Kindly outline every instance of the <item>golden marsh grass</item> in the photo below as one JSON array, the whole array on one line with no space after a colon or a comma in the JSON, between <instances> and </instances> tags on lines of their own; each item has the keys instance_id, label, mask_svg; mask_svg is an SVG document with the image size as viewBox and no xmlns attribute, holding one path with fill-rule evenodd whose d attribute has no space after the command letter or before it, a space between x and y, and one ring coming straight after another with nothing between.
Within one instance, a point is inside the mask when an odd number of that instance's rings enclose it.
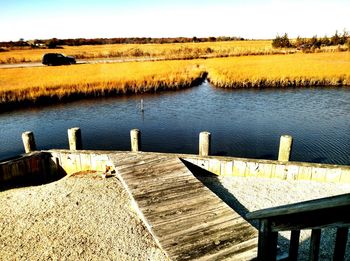
<instances>
[{"instance_id":1,"label":"golden marsh grass","mask_svg":"<svg viewBox=\"0 0 350 261\"><path fill-rule=\"evenodd\" d=\"M305 54L300 53L291 55L258 56L234 57L222 59L210 59L205 61L205 67L209 74L209 79L212 84L218 87L238 88L247 87L283 87L292 86L296 87L311 86L331 86L350 85L350 52L338 52L336 53L327 53Z\"/></svg>"},{"instance_id":2,"label":"golden marsh grass","mask_svg":"<svg viewBox=\"0 0 350 261\"><path fill-rule=\"evenodd\" d=\"M151 92L166 89L178 89L195 85L207 74L209 80L214 86L226 88L237 88L254 87L258 88L273 87L335 86L350 85L350 52L338 52L336 53L328 53L281 55L250 56L193 60L160 61L156 62L131 62L107 64L88 64L67 66L6 69L0 69L0 105L27 103L39 103L43 101L60 100L67 98L80 98L90 96L104 96L117 94Z\"/></svg>"},{"instance_id":3,"label":"golden marsh grass","mask_svg":"<svg viewBox=\"0 0 350 261\"><path fill-rule=\"evenodd\" d=\"M31 102L40 102L40 100L54 99L58 100L70 97L101 96L122 93L138 93L155 91L161 89L177 89L190 86L197 83L203 74L203 70L196 65L185 61L164 61L162 62L137 62L106 64L89 64L70 66L21 68L11 69L0 69L0 104Z\"/></svg>"}]
</instances>

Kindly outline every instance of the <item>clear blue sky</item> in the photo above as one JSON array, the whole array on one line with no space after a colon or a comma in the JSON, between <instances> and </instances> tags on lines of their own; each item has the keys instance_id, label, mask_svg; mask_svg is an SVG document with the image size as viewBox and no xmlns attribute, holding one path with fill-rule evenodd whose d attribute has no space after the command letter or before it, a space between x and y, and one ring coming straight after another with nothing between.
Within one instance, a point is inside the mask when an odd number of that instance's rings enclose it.
<instances>
[{"instance_id":1,"label":"clear blue sky","mask_svg":"<svg viewBox=\"0 0 350 261\"><path fill-rule=\"evenodd\" d=\"M240 36L246 38L265 39L274 37L278 34L288 33L290 37L302 36L310 37L316 34L320 36L330 35L337 31L350 30L350 0L272 0L268 1L248 0L213 0L182 0L172 1L151 0L147 1L139 0L123 1L101 0L97 1L89 0L63 0L59 1L39 0L26 1L22 0L0 0L0 41L18 40L22 37L26 40L33 39L61 38L130 37L171 37L184 36L188 37L227 36Z\"/></svg>"}]
</instances>

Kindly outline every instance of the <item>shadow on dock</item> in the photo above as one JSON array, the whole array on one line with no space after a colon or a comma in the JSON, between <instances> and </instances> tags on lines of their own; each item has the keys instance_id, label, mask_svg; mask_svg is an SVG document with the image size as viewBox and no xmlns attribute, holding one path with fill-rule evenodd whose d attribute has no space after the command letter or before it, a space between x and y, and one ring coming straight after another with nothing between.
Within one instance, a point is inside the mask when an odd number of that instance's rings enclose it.
<instances>
[{"instance_id":1,"label":"shadow on dock","mask_svg":"<svg viewBox=\"0 0 350 261\"><path fill-rule=\"evenodd\" d=\"M252 225L259 230L258 221L253 221L246 219L246 214L250 212L231 192L222 185L217 175L210 172L202 168L201 168L194 164L185 160L181 159L184 164L200 182L201 182L214 193L231 208L239 214ZM288 248L290 240L284 237L279 234L278 238L278 242L279 246L278 254L282 259L286 256L286 252ZM306 240L309 242L304 241L303 243L309 244L310 240Z\"/></svg>"},{"instance_id":2,"label":"shadow on dock","mask_svg":"<svg viewBox=\"0 0 350 261\"><path fill-rule=\"evenodd\" d=\"M217 175L210 172L191 163L185 160L181 159L181 160L185 165L199 181L200 181L213 192L231 208L241 215L244 219L249 210L239 202L236 197L235 197L221 184ZM251 224L255 227L258 228L257 224Z\"/></svg>"}]
</instances>

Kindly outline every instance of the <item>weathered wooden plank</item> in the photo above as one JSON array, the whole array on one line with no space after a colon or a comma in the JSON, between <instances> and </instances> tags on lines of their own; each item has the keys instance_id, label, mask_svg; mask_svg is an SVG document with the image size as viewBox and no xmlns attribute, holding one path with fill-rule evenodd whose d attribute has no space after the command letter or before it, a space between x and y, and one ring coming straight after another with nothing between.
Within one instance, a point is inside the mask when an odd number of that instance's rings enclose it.
<instances>
[{"instance_id":1,"label":"weathered wooden plank","mask_svg":"<svg viewBox=\"0 0 350 261\"><path fill-rule=\"evenodd\" d=\"M242 223L238 225L230 225L230 221L228 221L221 224L217 224L204 229L197 230L188 232L165 240L164 239L160 239L163 245L164 246L170 248L169 253L181 253L183 252L188 253L191 251L195 251L202 250L206 249L205 253L209 253L211 251L207 247L218 249L226 247L227 245L238 244L243 237L246 240L250 239L250 237L255 237L254 233L248 229L248 223Z\"/></svg>"},{"instance_id":2,"label":"weathered wooden plank","mask_svg":"<svg viewBox=\"0 0 350 261\"><path fill-rule=\"evenodd\" d=\"M160 169L166 169L167 166L170 165L170 168L175 165L180 166L178 161L175 159L169 159L171 160L161 157L155 157L157 158L152 158L145 162L142 160L134 161L136 164L130 166L128 165L124 165L123 168L118 169L122 171L123 171L124 174L128 172L133 172L137 171L140 172L135 174L143 174L145 173L141 171L142 167L144 170L145 168L148 170L153 169L158 171L160 166L161 167ZM128 168L124 168L124 166L128 166Z\"/></svg>"},{"instance_id":3,"label":"weathered wooden plank","mask_svg":"<svg viewBox=\"0 0 350 261\"><path fill-rule=\"evenodd\" d=\"M163 175L167 174L170 170L174 171L180 169L186 169L177 162L165 162L161 159L162 164L156 165L155 166L141 165L131 167L127 170L126 171L122 170L122 174L125 175L134 176L139 175L144 176L145 174L148 175L160 174L160 172L166 172L165 174L161 174Z\"/></svg>"},{"instance_id":4,"label":"weathered wooden plank","mask_svg":"<svg viewBox=\"0 0 350 261\"><path fill-rule=\"evenodd\" d=\"M144 186L140 183L135 184L128 186L130 190L132 190L136 197L137 196L141 196L141 197L147 193L167 193L165 192L172 193L180 192L183 190L187 190L187 191L195 189L202 188L203 185L199 183L192 180L181 180L181 181L165 183L164 186L156 186L150 185L147 187ZM141 198L137 199L141 201Z\"/></svg>"},{"instance_id":5,"label":"weathered wooden plank","mask_svg":"<svg viewBox=\"0 0 350 261\"><path fill-rule=\"evenodd\" d=\"M173 193L167 193L167 190L163 191L159 192L159 191L154 192L149 195L143 195L135 196L135 200L139 201L138 202L138 206L141 208L150 206L155 205L157 205L157 207L167 206L175 204L181 202L185 200L192 200L198 198L202 198L203 196L201 187L188 189L188 187L184 188L186 189L174 191Z\"/></svg>"},{"instance_id":6,"label":"weathered wooden plank","mask_svg":"<svg viewBox=\"0 0 350 261\"><path fill-rule=\"evenodd\" d=\"M192 213L197 210L195 209L202 208L206 208L211 206L209 205L213 205L218 204L217 201L213 201L213 200L208 202L206 199L191 204L185 203L181 204L181 202L178 204L169 206L168 208L166 207L158 207L160 208L154 207L144 208L143 207L142 212L148 215L148 218L153 219L151 218L167 219L165 218L170 217L174 218L177 215L187 215L188 213ZM206 205L203 203L207 202L208 204ZM181 208L178 207L181 206Z\"/></svg>"},{"instance_id":7,"label":"weathered wooden plank","mask_svg":"<svg viewBox=\"0 0 350 261\"><path fill-rule=\"evenodd\" d=\"M125 179L128 179L130 183L134 181L135 182L140 180L141 179L145 179L143 180L150 179L158 179L162 180L167 179L172 179L170 178L176 179L185 178L193 180L193 178L189 177L185 170L183 168L175 165L172 168L164 169L164 172L160 172L159 170L149 169L143 169L136 172L137 171L132 171L125 173L121 173ZM143 174L139 174L143 172L145 173Z\"/></svg>"},{"instance_id":8,"label":"weathered wooden plank","mask_svg":"<svg viewBox=\"0 0 350 261\"><path fill-rule=\"evenodd\" d=\"M190 184L197 183L199 183L191 178L186 177L174 178L170 177L165 179L159 178L158 178L140 179L142 180L125 178L126 182L127 180L129 185L130 183L130 188L134 189L136 194L137 193L141 193L145 192L141 189L146 189L149 191L153 191L153 188L157 188L154 190L158 190L164 188L178 187L184 184L181 183ZM174 184L172 183L176 183L179 182L179 184ZM139 188L140 192L136 190ZM146 183L149 186L145 186Z\"/></svg>"},{"instance_id":9,"label":"weathered wooden plank","mask_svg":"<svg viewBox=\"0 0 350 261\"><path fill-rule=\"evenodd\" d=\"M183 167L178 166L178 162L177 164L173 164L173 165L168 167L164 166L164 170L163 168L162 171L158 169L143 167L142 169L130 168L130 170L126 172L120 172L123 176L123 177L131 179L136 181L140 179L151 178L159 178L164 177L164 178L169 176L171 177L175 177L178 175L178 171L180 173L184 171Z\"/></svg>"},{"instance_id":10,"label":"weathered wooden plank","mask_svg":"<svg viewBox=\"0 0 350 261\"><path fill-rule=\"evenodd\" d=\"M119 169L123 169L125 165L132 165L133 161L135 164L135 165L140 164L144 164L150 161L152 160L150 159L159 159L160 156L158 155L149 154L135 153L127 153L123 154L114 154L110 156L110 159L117 165Z\"/></svg>"},{"instance_id":11,"label":"weathered wooden plank","mask_svg":"<svg viewBox=\"0 0 350 261\"><path fill-rule=\"evenodd\" d=\"M130 160L124 160L120 163L120 167L118 167L118 170L121 171L126 172L135 171L139 168L145 167L152 167L152 166L157 164L158 163L165 163L163 162L167 159L166 158L157 156L158 157L151 157L143 158L139 156L135 156L134 158L129 161ZM152 165L150 164L153 163Z\"/></svg>"},{"instance_id":12,"label":"weathered wooden plank","mask_svg":"<svg viewBox=\"0 0 350 261\"><path fill-rule=\"evenodd\" d=\"M225 223L230 223L228 224L233 225L245 223L240 217L236 217L232 216L232 212L228 212L218 215L212 216L214 215L202 215L192 216L191 218L187 217L188 218L182 220L175 223L174 220L163 225L153 226L154 231L156 231L159 236L164 242L167 240L178 237L182 235L195 233L209 228L216 225L221 225Z\"/></svg>"},{"instance_id":13,"label":"weathered wooden plank","mask_svg":"<svg viewBox=\"0 0 350 261\"><path fill-rule=\"evenodd\" d=\"M253 260L257 255L257 238L251 238L253 239L248 239L245 241L241 243L230 246L215 252L211 254L207 254L203 257L201 257L197 259L198 261L211 260Z\"/></svg>"},{"instance_id":14,"label":"weathered wooden plank","mask_svg":"<svg viewBox=\"0 0 350 261\"><path fill-rule=\"evenodd\" d=\"M233 260L246 260L256 257L257 249L257 232L254 228L200 182L178 158L161 154L160 153L127 153L127 156L120 154L112 157L118 176L135 202L140 215L156 241L172 260L191 260L195 259L212 260L229 258Z\"/></svg>"},{"instance_id":15,"label":"weathered wooden plank","mask_svg":"<svg viewBox=\"0 0 350 261\"><path fill-rule=\"evenodd\" d=\"M158 161L162 161L162 159L160 158L151 157L147 159L140 158L140 156L134 156L132 159L128 160L129 159L121 160L119 164L118 171L124 171L122 172L131 171L135 171L130 168L135 168L138 166L149 166L150 162L153 161L157 162Z\"/></svg>"},{"instance_id":16,"label":"weathered wooden plank","mask_svg":"<svg viewBox=\"0 0 350 261\"><path fill-rule=\"evenodd\" d=\"M193 260L193 259L197 260L201 258L204 260L214 260L212 259L206 258L207 256L222 252L225 252L225 249L230 248L236 244L232 243L232 238L225 238L224 241L215 241L203 243L200 245L196 243L196 247L192 247L188 249L177 249L177 251L173 251L169 253L174 259L179 260ZM242 249L238 248L235 249L231 248L230 253L231 255L242 254ZM245 247L247 248L243 250L244 252L248 250L249 252L252 248L256 248L256 244L248 246ZM256 256L256 250L255 252L255 258ZM239 243L235 245L240 245ZM232 260L232 258L229 259Z\"/></svg>"},{"instance_id":17,"label":"weathered wooden plank","mask_svg":"<svg viewBox=\"0 0 350 261\"><path fill-rule=\"evenodd\" d=\"M238 227L232 226L228 226L225 230L222 226L220 229L205 229L200 231L195 234L189 235L183 238L176 238L172 245L170 244L171 247L169 252L180 256L180 260L186 260L186 256L190 255L191 259L196 259L205 255L215 253L230 246L239 244L244 241L249 240L256 237L256 235L250 231L248 223Z\"/></svg>"},{"instance_id":18,"label":"weathered wooden plank","mask_svg":"<svg viewBox=\"0 0 350 261\"><path fill-rule=\"evenodd\" d=\"M146 212L150 212L150 217L157 216L162 216L165 212L165 214L169 215L168 212L171 213L181 213L184 215L188 213L191 213L191 211L196 211L196 209L194 208L202 207L203 209L210 206L215 206L213 205L218 204L217 201L204 199L201 197L196 197L195 199L191 200L191 202L182 203L182 201L167 205L168 204L163 204L159 206L158 205L142 207L142 211Z\"/></svg>"},{"instance_id":19,"label":"weathered wooden plank","mask_svg":"<svg viewBox=\"0 0 350 261\"><path fill-rule=\"evenodd\" d=\"M193 222L194 224L200 215L205 217L209 213L212 215L216 212L220 211L224 211L224 207L220 205L218 206L211 206L203 208L195 212L188 213L185 215L181 212L179 212L171 216L169 214L167 217L160 219L155 219L152 223L152 227L155 227L169 224L170 223L175 223L174 226L175 227L177 226L177 222L180 222L184 221L189 223Z\"/></svg>"},{"instance_id":20,"label":"weathered wooden plank","mask_svg":"<svg viewBox=\"0 0 350 261\"><path fill-rule=\"evenodd\" d=\"M161 170L152 168L143 167L138 169L136 168L131 168L127 171L118 171L119 175L123 175L123 178L128 179L133 183L135 183L131 181L137 181L141 179L149 179L158 178L160 179L173 178L188 177L188 173L186 176L186 169L185 169L177 163L175 164L170 165L172 166L163 166L165 167Z\"/></svg>"},{"instance_id":21,"label":"weathered wooden plank","mask_svg":"<svg viewBox=\"0 0 350 261\"><path fill-rule=\"evenodd\" d=\"M205 189L202 184L192 177L188 175L188 170L181 167L181 169L175 167L175 171L168 170L164 172L164 176L160 173L156 173L151 170L151 174L146 174L142 177L139 175L142 178L133 178L132 173L125 175L122 174L124 179L128 182L130 188L133 189L133 195L137 197L137 194L141 194L143 195L147 194L148 195L154 192L156 193L167 192L167 195L173 191L168 189L172 189L176 191L183 186L187 186L188 190L197 188L197 186L201 187ZM145 182L148 182L147 187L138 181L142 181L139 179L144 179ZM191 184L195 184L195 186L191 188Z\"/></svg>"},{"instance_id":22,"label":"weathered wooden plank","mask_svg":"<svg viewBox=\"0 0 350 261\"><path fill-rule=\"evenodd\" d=\"M160 176L156 176L152 177L148 176L144 178L140 178L136 179L127 177L123 178L128 181L129 184L132 184L132 187L136 188L142 186L133 186L139 184L146 188L144 184L147 183L149 186L149 188L155 187L159 187L160 186L165 188L168 184L169 183L183 182L188 183L198 183L197 181L187 175L183 172L176 172L179 176L177 177L169 175L164 176L164 177ZM171 187L171 184L168 186Z\"/></svg>"},{"instance_id":23,"label":"weathered wooden plank","mask_svg":"<svg viewBox=\"0 0 350 261\"><path fill-rule=\"evenodd\" d=\"M139 202L139 205L141 208L144 203L144 200L148 205L151 204L167 204L168 199L170 201L176 200L180 201L185 198L192 197L194 197L201 194L202 190L203 191L201 187L188 189L189 187L186 186L187 189L179 190L175 190L175 188L173 194L172 192L168 190L153 190L146 194L146 193L142 194L142 191L146 191L145 189L141 189L139 194L135 194L134 199Z\"/></svg>"},{"instance_id":24,"label":"weathered wooden plank","mask_svg":"<svg viewBox=\"0 0 350 261\"><path fill-rule=\"evenodd\" d=\"M155 231L159 232L159 236L163 239L176 236L176 234L182 234L187 231L192 231L206 227L212 224L219 223L230 220L238 223L241 221L239 220L236 221L237 217L233 216L231 212L221 209L212 211L207 210L206 212L198 213L194 213L180 217L177 219L173 219L166 222L162 222L154 223L153 227ZM172 230L169 232L170 228Z\"/></svg>"}]
</instances>

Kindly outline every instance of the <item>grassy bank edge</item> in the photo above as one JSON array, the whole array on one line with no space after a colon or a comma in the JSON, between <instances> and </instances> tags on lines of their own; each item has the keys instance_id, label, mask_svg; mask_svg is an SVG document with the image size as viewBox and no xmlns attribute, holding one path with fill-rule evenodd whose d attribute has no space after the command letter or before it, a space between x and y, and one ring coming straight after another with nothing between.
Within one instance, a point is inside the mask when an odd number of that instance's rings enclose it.
<instances>
[{"instance_id":1,"label":"grassy bank edge","mask_svg":"<svg viewBox=\"0 0 350 261\"><path fill-rule=\"evenodd\" d=\"M326 78L328 77L319 78L309 77L284 78L271 80L263 77L255 80L248 79L233 82L219 81L211 78L209 73L207 80L214 86L218 88L236 89L253 88L259 89L274 88L296 88L319 87L343 87L350 86L350 80L344 76L334 77Z\"/></svg>"},{"instance_id":2,"label":"grassy bank edge","mask_svg":"<svg viewBox=\"0 0 350 261\"><path fill-rule=\"evenodd\" d=\"M35 94L42 91L38 88L29 88L24 90L16 91L9 90L2 93L2 100L0 100L0 113L13 110L29 107L34 107L45 106L53 104L63 103L85 99L90 99L100 97L108 97L147 93L155 93L165 91L175 91L200 85L207 77L207 73L203 70L199 75L199 76L186 82L182 81L174 84L167 84L161 81L155 82L151 82L141 87L136 86L131 81L122 86L115 85L114 88L112 82L106 84L106 87L102 87L100 83L87 83L84 90L82 90L82 86L76 86L72 85L68 86L56 86L52 88L45 94L41 93L37 95ZM65 92L61 93L63 88L68 87Z\"/></svg>"},{"instance_id":3,"label":"grassy bank edge","mask_svg":"<svg viewBox=\"0 0 350 261\"><path fill-rule=\"evenodd\" d=\"M139 88L132 85L127 85L122 89L119 88L109 89L100 88L94 89L94 84L89 84L89 92L79 90L79 88L75 89L70 88L70 91L63 94L52 93L36 97L31 100L29 93L33 90L29 89L22 91L20 95L19 95L11 91L6 92L7 97L17 96L17 99L9 98L6 102L0 101L0 111L2 112L29 107L43 106L80 100L85 99L89 99L101 97L111 97L123 95L127 95L147 93L155 93L163 91L175 91L200 85L206 80L217 88L237 89L252 88L260 89L273 88L287 88L330 87L343 87L350 86L350 82L343 77L329 79L325 78L321 79L310 78L288 79L273 80L261 79L253 81L248 79L244 81L230 82L216 82L210 78L210 73L203 71L199 77L194 79L188 84L183 84L169 85L162 83L146 86Z\"/></svg>"}]
</instances>

